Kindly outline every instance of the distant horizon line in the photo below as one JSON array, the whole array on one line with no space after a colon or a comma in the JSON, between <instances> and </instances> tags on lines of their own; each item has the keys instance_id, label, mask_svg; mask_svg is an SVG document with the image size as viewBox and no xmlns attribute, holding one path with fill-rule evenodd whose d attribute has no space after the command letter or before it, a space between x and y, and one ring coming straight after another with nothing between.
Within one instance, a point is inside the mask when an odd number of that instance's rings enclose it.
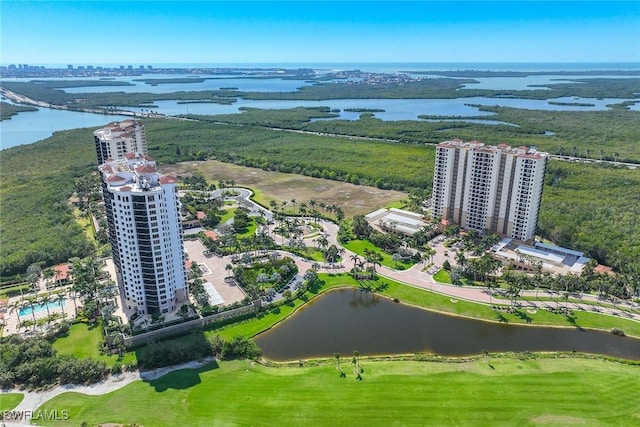
<instances>
[{"instance_id":1,"label":"distant horizon line","mask_svg":"<svg viewBox=\"0 0 640 427\"><path fill-rule=\"evenodd\" d=\"M0 66L18 65L25 64L35 66L50 65L60 66L75 65L114 65L121 66L126 63L126 67L134 64L147 66L148 65L224 65L233 64L632 64L640 66L640 61L538 61L490 61L486 62L472 61L323 61L319 62L309 61L268 61L216 62L141 62L131 63L126 61L102 63L103 62L87 62L73 61L54 63L29 63L29 61L20 62L15 61L7 63L0 63Z\"/></svg>"}]
</instances>

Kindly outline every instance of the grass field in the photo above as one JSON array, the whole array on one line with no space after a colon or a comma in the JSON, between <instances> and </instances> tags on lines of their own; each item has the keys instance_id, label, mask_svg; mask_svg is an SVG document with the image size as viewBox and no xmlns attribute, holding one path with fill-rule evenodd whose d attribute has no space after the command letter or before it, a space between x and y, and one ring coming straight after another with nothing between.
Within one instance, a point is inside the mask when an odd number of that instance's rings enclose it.
<instances>
[{"instance_id":1,"label":"grass field","mask_svg":"<svg viewBox=\"0 0 640 427\"><path fill-rule=\"evenodd\" d=\"M164 165L160 167L160 172L181 175L186 175L196 172L200 172L207 178L209 182L216 183L221 179L232 179L240 186L261 189L254 194L255 200L268 208L270 200L275 200L279 202L294 199L300 202L307 202L312 199L319 203L323 202L328 205L335 204L342 206L347 217L357 214L365 214L406 198L407 194L397 191L383 190L373 187L361 186L299 175L274 172L234 165L213 160L202 162L186 162L175 164Z\"/></svg>"},{"instance_id":2,"label":"grass field","mask_svg":"<svg viewBox=\"0 0 640 427\"><path fill-rule=\"evenodd\" d=\"M387 267L395 269L402 270L409 268L416 263L410 262L404 262L402 261L397 263L392 260L392 256L387 253L367 240L354 239L342 244L345 248L364 257L365 249L379 253L382 257L381 264Z\"/></svg>"},{"instance_id":3,"label":"grass field","mask_svg":"<svg viewBox=\"0 0 640 427\"><path fill-rule=\"evenodd\" d=\"M23 399L24 395L20 393L2 393L0 400L0 412L3 411L10 410L16 407Z\"/></svg>"},{"instance_id":4,"label":"grass field","mask_svg":"<svg viewBox=\"0 0 640 427\"><path fill-rule=\"evenodd\" d=\"M451 284L451 278L449 272L443 269L440 269L433 277L436 281L440 283Z\"/></svg>"},{"instance_id":5,"label":"grass field","mask_svg":"<svg viewBox=\"0 0 640 427\"><path fill-rule=\"evenodd\" d=\"M100 396L90 396L73 393L59 395L38 408L44 410L66 408L71 412L69 421L42 422L52 426L77 426L84 421L91 425L107 423L135 423L146 426L287 425L448 425L466 426L600 425L637 426L640 422L640 400L633 398L640 393L639 367L594 359L573 358L520 360L515 357L491 357L487 363L480 359L457 363L362 360L362 381L356 381L347 360L342 365L347 377L340 378L332 361L309 367L267 367L247 361L213 363L198 370L179 370L152 382L138 381L112 393Z\"/></svg>"},{"instance_id":6,"label":"grass field","mask_svg":"<svg viewBox=\"0 0 640 427\"><path fill-rule=\"evenodd\" d=\"M117 356L100 354L99 347L102 340L102 334L99 326L95 327L91 327L86 323L74 323L71 326L68 336L64 337L58 338L52 344L57 353L63 355L72 355L79 359L88 358L104 362L111 366L118 360ZM131 352L125 355L121 362L124 364L135 361L135 354Z\"/></svg>"},{"instance_id":7,"label":"grass field","mask_svg":"<svg viewBox=\"0 0 640 427\"><path fill-rule=\"evenodd\" d=\"M83 215L79 209L75 208L73 211L73 214L78 224L84 231L88 239L92 244L96 245L95 233L92 222L91 216Z\"/></svg>"}]
</instances>

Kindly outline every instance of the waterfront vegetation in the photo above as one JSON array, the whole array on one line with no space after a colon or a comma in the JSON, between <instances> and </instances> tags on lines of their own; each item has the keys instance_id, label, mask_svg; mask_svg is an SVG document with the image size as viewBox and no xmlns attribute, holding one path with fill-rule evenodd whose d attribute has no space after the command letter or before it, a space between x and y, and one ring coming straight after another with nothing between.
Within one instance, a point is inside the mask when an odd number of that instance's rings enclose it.
<instances>
[{"instance_id":1,"label":"waterfront vegetation","mask_svg":"<svg viewBox=\"0 0 640 427\"><path fill-rule=\"evenodd\" d=\"M482 89L475 89L469 84L477 81L471 79L459 78L455 79L447 78L439 78L405 82L398 84L394 82L371 85L356 85L329 83L324 83L302 87L294 92L238 92L238 96L249 99L325 100L334 99L447 99L473 97L510 97L528 99L546 99L564 97L603 98L635 98L640 84L640 78L635 77L610 79L606 78L600 78L578 79L571 82L562 82L546 84L539 89L533 85L530 90L516 90L502 89L498 90ZM571 83L575 81L581 84Z\"/></svg>"},{"instance_id":2,"label":"waterfront vegetation","mask_svg":"<svg viewBox=\"0 0 640 427\"><path fill-rule=\"evenodd\" d=\"M573 424L633 426L639 423L640 404L635 399L620 399L620 396L636 396L640 390L637 379L637 366L610 362L601 358L516 354L504 356L477 357L452 363L412 360L399 361L362 359L362 380L357 382L349 372L344 379L339 376L333 359L302 366L294 365L269 367L247 361L215 362L195 370L179 370L152 381L137 381L106 395L90 396L72 392L62 394L45 403L39 410L68 409L72 417L67 421L43 422L44 425L76 426L85 421L90 425L109 423L163 426L179 425L254 424L260 420L270 425L335 425L336 420L347 420L354 425L366 423L424 425L502 425ZM159 407L172 409L158 412Z\"/></svg>"},{"instance_id":3,"label":"waterfront vegetation","mask_svg":"<svg viewBox=\"0 0 640 427\"><path fill-rule=\"evenodd\" d=\"M0 102L0 120L6 120L10 119L13 115L17 115L18 113L23 112L37 111L38 109L34 107L28 106L24 106L11 104L4 102Z\"/></svg>"}]
</instances>

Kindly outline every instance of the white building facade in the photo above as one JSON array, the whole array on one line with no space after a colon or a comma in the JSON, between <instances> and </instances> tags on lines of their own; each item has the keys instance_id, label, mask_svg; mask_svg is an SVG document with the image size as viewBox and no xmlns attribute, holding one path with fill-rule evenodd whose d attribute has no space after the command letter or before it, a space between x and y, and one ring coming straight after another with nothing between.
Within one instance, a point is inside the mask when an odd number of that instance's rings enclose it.
<instances>
[{"instance_id":1,"label":"white building facade","mask_svg":"<svg viewBox=\"0 0 640 427\"><path fill-rule=\"evenodd\" d=\"M433 213L466 229L473 229L485 234L496 233L526 242L534 238L536 229L548 154L529 147L521 147L513 148L509 145L487 146L477 141L452 140L437 144L433 186Z\"/></svg>"},{"instance_id":2,"label":"white building facade","mask_svg":"<svg viewBox=\"0 0 640 427\"><path fill-rule=\"evenodd\" d=\"M128 310L142 314L167 313L178 309L187 298L187 280L180 219L180 204L178 196L177 180L170 176L162 176L157 172L155 161L145 156L130 153L121 159L108 160L99 167L109 230L109 235L118 284L122 300Z\"/></svg>"},{"instance_id":3,"label":"white building facade","mask_svg":"<svg viewBox=\"0 0 640 427\"><path fill-rule=\"evenodd\" d=\"M121 159L128 153L133 152L148 155L145 129L143 124L136 120L129 119L119 122L114 122L110 123L103 128L97 130L93 132L99 166L109 159Z\"/></svg>"}]
</instances>

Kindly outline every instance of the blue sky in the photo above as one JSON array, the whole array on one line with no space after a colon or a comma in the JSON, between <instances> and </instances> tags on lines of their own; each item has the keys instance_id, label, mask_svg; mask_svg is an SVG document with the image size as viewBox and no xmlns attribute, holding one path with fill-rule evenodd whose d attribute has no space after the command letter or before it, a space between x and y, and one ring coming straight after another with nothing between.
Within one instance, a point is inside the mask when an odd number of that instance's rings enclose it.
<instances>
[{"instance_id":1,"label":"blue sky","mask_svg":"<svg viewBox=\"0 0 640 427\"><path fill-rule=\"evenodd\" d=\"M640 62L640 2L576 2L568 1L546 2L453 2L409 2L405 1L343 2L322 1L250 2L241 1L225 2L204 1L188 2L154 1L135 2L119 1L39 1L33 2L0 0L0 63L57 64L120 64L205 63L437 62Z\"/></svg>"}]
</instances>

